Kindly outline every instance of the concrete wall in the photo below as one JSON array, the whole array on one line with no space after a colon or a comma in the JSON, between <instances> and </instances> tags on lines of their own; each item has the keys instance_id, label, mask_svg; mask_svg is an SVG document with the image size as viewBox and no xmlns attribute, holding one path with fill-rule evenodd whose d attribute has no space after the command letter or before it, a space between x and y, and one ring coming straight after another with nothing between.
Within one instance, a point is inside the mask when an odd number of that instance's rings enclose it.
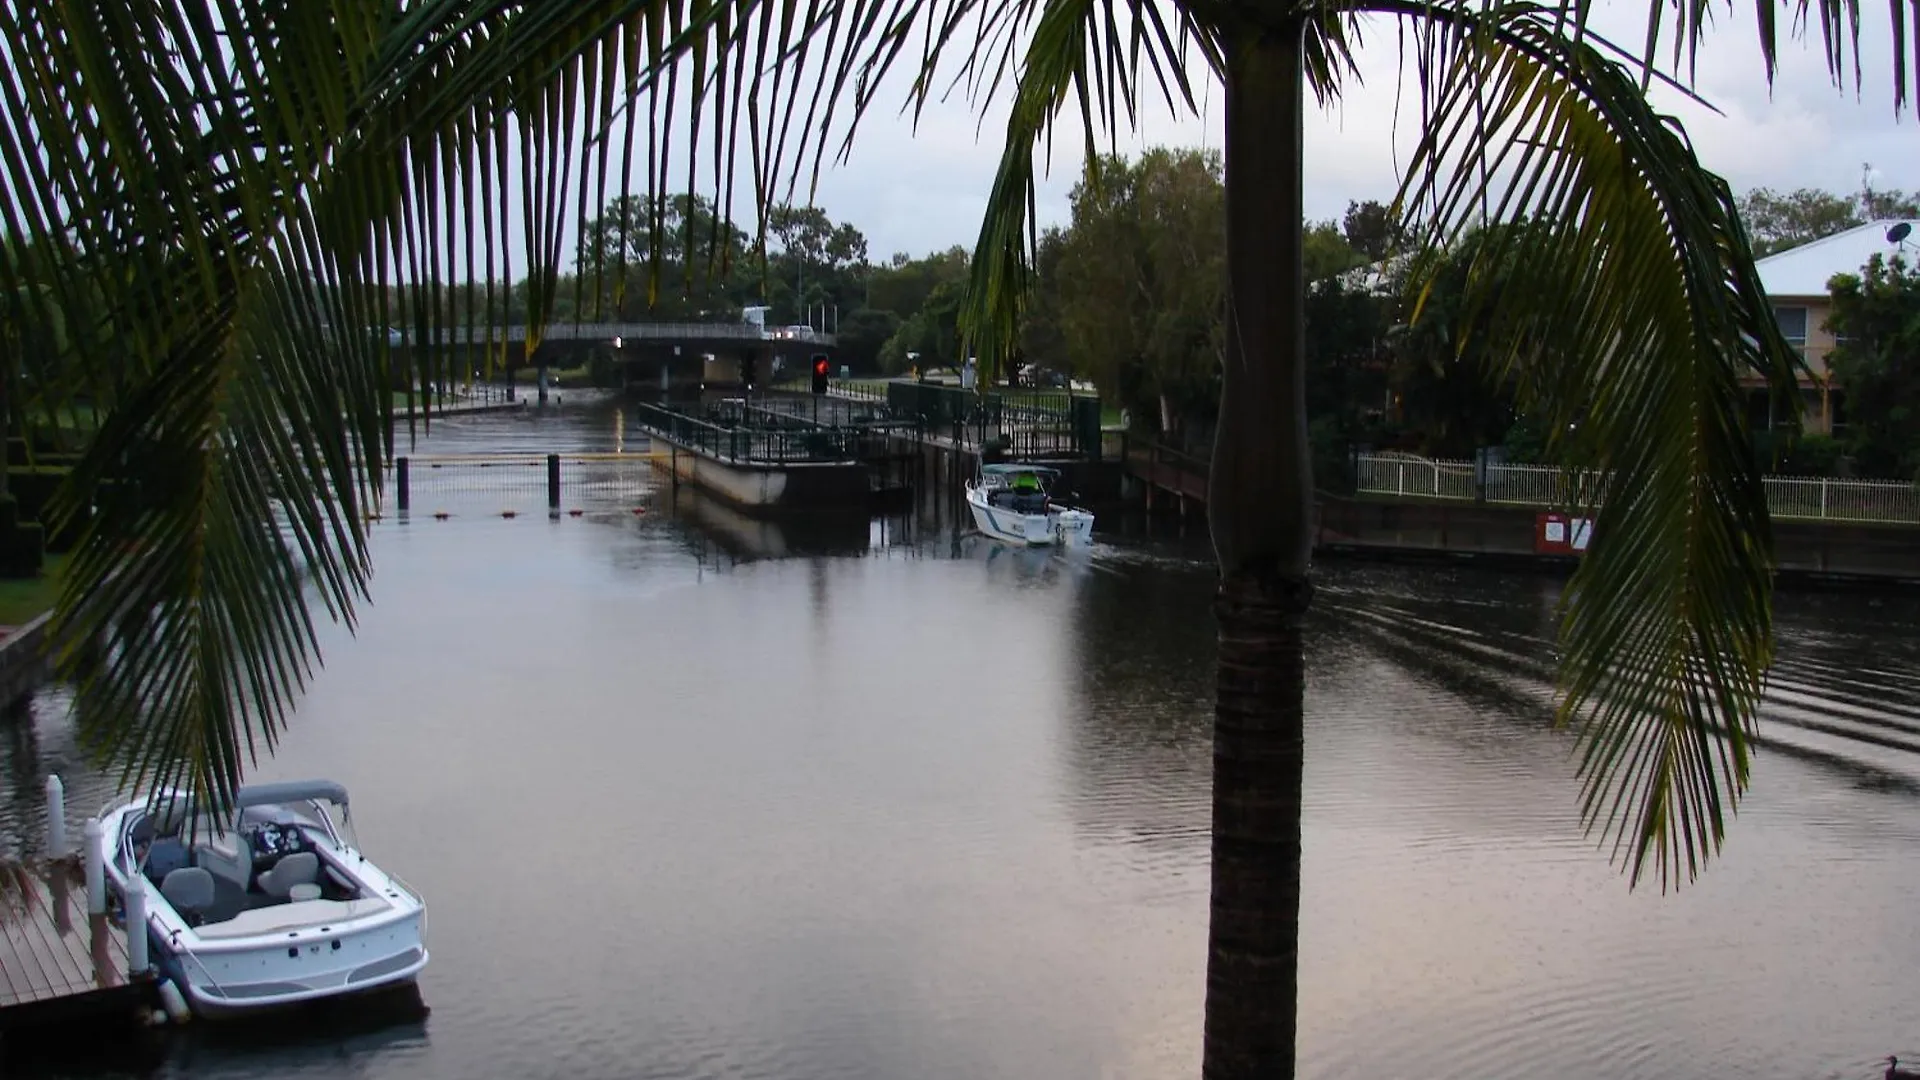
<instances>
[{"instance_id":1,"label":"concrete wall","mask_svg":"<svg viewBox=\"0 0 1920 1080\"><path fill-rule=\"evenodd\" d=\"M649 436L661 445L671 448L668 459L655 463L672 471L677 481L692 484L736 508L751 513L776 513L866 506L872 492L869 467L856 463L810 463L775 465L733 464L675 444L657 433Z\"/></svg>"}]
</instances>

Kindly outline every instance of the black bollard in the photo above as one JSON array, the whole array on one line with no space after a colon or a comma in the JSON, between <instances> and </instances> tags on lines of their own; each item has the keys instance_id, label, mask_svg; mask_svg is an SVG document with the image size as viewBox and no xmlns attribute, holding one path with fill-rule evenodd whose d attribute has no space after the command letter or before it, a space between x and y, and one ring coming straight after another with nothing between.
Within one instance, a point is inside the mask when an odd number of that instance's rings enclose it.
<instances>
[{"instance_id":1,"label":"black bollard","mask_svg":"<svg viewBox=\"0 0 1920 1080\"><path fill-rule=\"evenodd\" d=\"M558 454L548 454L547 459L547 481L548 503L550 509L557 510L560 505L560 458Z\"/></svg>"},{"instance_id":2,"label":"black bollard","mask_svg":"<svg viewBox=\"0 0 1920 1080\"><path fill-rule=\"evenodd\" d=\"M397 508L400 512L405 513L410 509L409 468L409 458L405 456L398 456L395 461L395 469Z\"/></svg>"}]
</instances>

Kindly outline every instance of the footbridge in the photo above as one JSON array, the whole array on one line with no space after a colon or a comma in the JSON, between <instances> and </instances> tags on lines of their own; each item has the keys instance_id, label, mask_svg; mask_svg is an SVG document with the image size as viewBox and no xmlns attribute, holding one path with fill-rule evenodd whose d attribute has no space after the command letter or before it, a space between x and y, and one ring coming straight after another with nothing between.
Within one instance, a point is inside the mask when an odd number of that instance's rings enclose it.
<instances>
[{"instance_id":1,"label":"footbridge","mask_svg":"<svg viewBox=\"0 0 1920 1080\"><path fill-rule=\"evenodd\" d=\"M765 327L751 322L563 322L544 327L535 336L527 325L446 327L423 336L400 331L393 344L405 347L464 351L472 356L475 368L483 365L482 354L504 352L508 368L531 367L542 369L577 366L597 354L618 367L626 387L667 390L762 385L807 367L813 354L836 354L837 336L807 327Z\"/></svg>"}]
</instances>

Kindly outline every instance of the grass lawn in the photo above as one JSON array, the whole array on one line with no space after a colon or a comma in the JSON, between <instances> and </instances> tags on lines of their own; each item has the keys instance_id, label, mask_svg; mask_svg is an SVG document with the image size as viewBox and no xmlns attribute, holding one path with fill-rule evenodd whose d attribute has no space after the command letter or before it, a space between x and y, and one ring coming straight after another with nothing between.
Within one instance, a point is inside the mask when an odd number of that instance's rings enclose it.
<instances>
[{"instance_id":1,"label":"grass lawn","mask_svg":"<svg viewBox=\"0 0 1920 1080\"><path fill-rule=\"evenodd\" d=\"M41 576L29 579L0 579L0 625L18 626L51 609L56 601L69 556L48 554L45 559Z\"/></svg>"}]
</instances>

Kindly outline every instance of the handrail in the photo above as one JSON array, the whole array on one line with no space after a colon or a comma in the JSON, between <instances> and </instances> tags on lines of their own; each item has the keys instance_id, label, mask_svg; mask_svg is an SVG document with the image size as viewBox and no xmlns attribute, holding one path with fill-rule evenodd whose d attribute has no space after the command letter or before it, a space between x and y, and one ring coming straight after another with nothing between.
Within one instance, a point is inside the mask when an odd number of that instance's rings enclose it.
<instances>
[{"instance_id":1,"label":"handrail","mask_svg":"<svg viewBox=\"0 0 1920 1080\"><path fill-rule=\"evenodd\" d=\"M1210 471L1210 464L1196 456L1152 440L1141 440L1137 442L1129 436L1128 443L1128 456L1132 456L1136 445L1144 450L1151 464L1170 464L1184 467L1188 471L1202 475Z\"/></svg>"},{"instance_id":2,"label":"handrail","mask_svg":"<svg viewBox=\"0 0 1920 1080\"><path fill-rule=\"evenodd\" d=\"M442 465L514 465L545 466L550 455L542 452L504 452L498 453L432 454L394 455L385 463L390 469L394 461L404 457L413 465L437 466ZM598 463L647 462L663 456L663 452L650 450L642 452L568 452L554 454L564 463Z\"/></svg>"},{"instance_id":3,"label":"handrail","mask_svg":"<svg viewBox=\"0 0 1920 1080\"><path fill-rule=\"evenodd\" d=\"M1356 455L1356 490L1363 494L1541 507L1598 506L1604 501L1607 476L1595 470L1520 464L1490 464L1480 470L1473 461L1424 458L1416 455L1375 455ZM1762 476L1770 513L1778 519L1920 526L1920 486L1904 482L1778 475Z\"/></svg>"},{"instance_id":4,"label":"handrail","mask_svg":"<svg viewBox=\"0 0 1920 1080\"><path fill-rule=\"evenodd\" d=\"M647 340L697 339L778 342L785 341L833 346L838 336L806 328L791 330L785 327L767 327L745 322L680 323L628 322L562 322L547 326L541 332L542 339L548 341L611 341L616 338ZM525 341L529 333L525 324L497 325L477 325L438 328L430 340L433 344L503 344ZM401 331L404 344L417 343L411 329Z\"/></svg>"}]
</instances>

